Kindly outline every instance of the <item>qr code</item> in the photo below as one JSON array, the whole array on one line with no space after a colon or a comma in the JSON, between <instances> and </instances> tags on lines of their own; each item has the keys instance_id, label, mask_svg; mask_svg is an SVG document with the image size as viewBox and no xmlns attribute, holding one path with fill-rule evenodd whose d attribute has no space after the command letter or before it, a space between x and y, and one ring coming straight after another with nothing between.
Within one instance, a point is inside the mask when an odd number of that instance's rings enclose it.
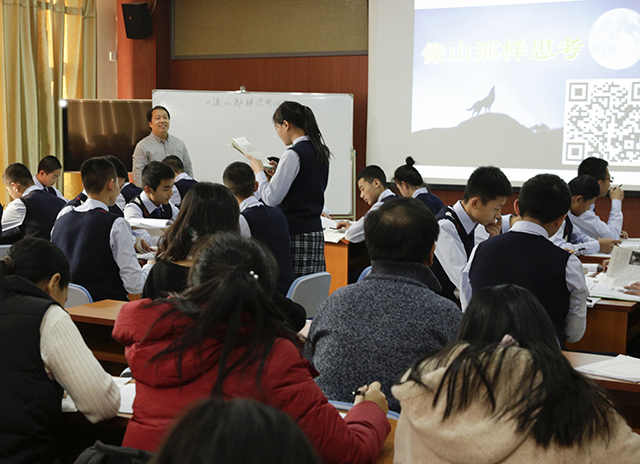
<instances>
[{"instance_id":1,"label":"qr code","mask_svg":"<svg viewBox=\"0 0 640 464\"><path fill-rule=\"evenodd\" d=\"M568 80L565 101L563 148L562 164L578 164L584 159L592 156L605 159L613 166L640 166L640 79L587 79L585 80Z\"/></svg>"}]
</instances>

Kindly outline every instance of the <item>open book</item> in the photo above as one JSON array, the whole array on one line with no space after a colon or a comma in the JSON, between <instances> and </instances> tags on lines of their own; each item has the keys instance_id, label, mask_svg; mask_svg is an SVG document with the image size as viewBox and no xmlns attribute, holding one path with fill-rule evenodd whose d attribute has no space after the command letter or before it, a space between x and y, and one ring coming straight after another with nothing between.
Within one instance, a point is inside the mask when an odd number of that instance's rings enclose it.
<instances>
[{"instance_id":1,"label":"open book","mask_svg":"<svg viewBox=\"0 0 640 464\"><path fill-rule=\"evenodd\" d=\"M269 170L273 170L273 166L272 166L267 158L258 150L255 147L246 137L239 137L235 138L232 138L229 144L229 146L237 150L245 156L248 157L252 157L262 161L264 168Z\"/></svg>"},{"instance_id":2,"label":"open book","mask_svg":"<svg viewBox=\"0 0 640 464\"><path fill-rule=\"evenodd\" d=\"M624 287L636 282L640 282L640 251L636 251L632 248L622 247L617 246L613 249L610 262L606 274L600 274L593 279L587 278L590 295L603 298L608 298L632 301L640 301L640 296L629 295L624 293Z\"/></svg>"}]
</instances>

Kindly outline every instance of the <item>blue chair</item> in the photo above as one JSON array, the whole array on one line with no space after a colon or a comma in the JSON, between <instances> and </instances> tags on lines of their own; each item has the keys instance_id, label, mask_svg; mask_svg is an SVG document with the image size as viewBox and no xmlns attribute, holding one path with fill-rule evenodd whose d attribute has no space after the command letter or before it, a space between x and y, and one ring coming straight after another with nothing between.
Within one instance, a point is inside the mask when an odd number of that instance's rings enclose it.
<instances>
[{"instance_id":1,"label":"blue chair","mask_svg":"<svg viewBox=\"0 0 640 464\"><path fill-rule=\"evenodd\" d=\"M68 296L64 306L66 308L77 306L85 304L92 303L93 299L87 289L82 286L76 284L70 283L69 286Z\"/></svg>"},{"instance_id":2,"label":"blue chair","mask_svg":"<svg viewBox=\"0 0 640 464\"><path fill-rule=\"evenodd\" d=\"M368 266L363 270L358 278L357 282L359 282L363 280L371 271L371 266Z\"/></svg>"},{"instance_id":3,"label":"blue chair","mask_svg":"<svg viewBox=\"0 0 640 464\"><path fill-rule=\"evenodd\" d=\"M327 272L320 272L299 277L293 281L286 296L295 302L303 306L306 311L307 318L313 317L321 304L328 298L331 281L331 275Z\"/></svg>"}]
</instances>

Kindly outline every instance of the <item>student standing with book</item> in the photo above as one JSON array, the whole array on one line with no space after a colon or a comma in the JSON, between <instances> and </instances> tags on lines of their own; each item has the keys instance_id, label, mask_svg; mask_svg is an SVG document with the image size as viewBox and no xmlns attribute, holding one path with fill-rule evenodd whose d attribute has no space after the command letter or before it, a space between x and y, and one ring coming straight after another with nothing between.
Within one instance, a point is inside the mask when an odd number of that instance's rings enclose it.
<instances>
[{"instance_id":1,"label":"student standing with book","mask_svg":"<svg viewBox=\"0 0 640 464\"><path fill-rule=\"evenodd\" d=\"M282 156L275 173L270 182L264 172L263 161L247 155L259 184L258 192L263 202L269 206L277 206L284 212L288 221L295 278L296 277L326 270L324 256L324 237L320 218L324 204L324 193L328 181L330 150L325 144L314 115L310 108L296 102L284 101L274 113L273 120L277 134L288 148Z\"/></svg>"}]
</instances>

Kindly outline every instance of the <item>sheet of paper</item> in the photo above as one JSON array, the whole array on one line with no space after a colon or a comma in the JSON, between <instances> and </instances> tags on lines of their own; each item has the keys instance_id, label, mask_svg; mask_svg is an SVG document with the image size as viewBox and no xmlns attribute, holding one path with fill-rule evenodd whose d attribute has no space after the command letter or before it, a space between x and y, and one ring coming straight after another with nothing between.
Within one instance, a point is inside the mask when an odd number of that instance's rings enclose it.
<instances>
[{"instance_id":1,"label":"sheet of paper","mask_svg":"<svg viewBox=\"0 0 640 464\"><path fill-rule=\"evenodd\" d=\"M133 401L134 403L136 388L135 390L136 384L134 383L130 383L125 385L120 388L121 396L121 403L119 411L120 413L133 414Z\"/></svg>"},{"instance_id":2,"label":"sheet of paper","mask_svg":"<svg viewBox=\"0 0 640 464\"><path fill-rule=\"evenodd\" d=\"M63 413L66 412L77 412L78 410L72 398L65 392L62 401L61 410Z\"/></svg>"},{"instance_id":3,"label":"sheet of paper","mask_svg":"<svg viewBox=\"0 0 640 464\"><path fill-rule=\"evenodd\" d=\"M166 230L173 221L165 219L145 218L130 218L128 221L133 229L145 229L149 230L158 229Z\"/></svg>"},{"instance_id":4,"label":"sheet of paper","mask_svg":"<svg viewBox=\"0 0 640 464\"><path fill-rule=\"evenodd\" d=\"M343 228L342 230L332 229L328 228L323 230L325 242L333 243L337 243L342 239L344 239L345 235L345 231Z\"/></svg>"},{"instance_id":5,"label":"sheet of paper","mask_svg":"<svg viewBox=\"0 0 640 464\"><path fill-rule=\"evenodd\" d=\"M322 216L321 217L321 221L323 230L324 229L331 228L336 229L337 227L338 222L329 218Z\"/></svg>"},{"instance_id":6,"label":"sheet of paper","mask_svg":"<svg viewBox=\"0 0 640 464\"><path fill-rule=\"evenodd\" d=\"M585 365L576 368L577 371L584 373L633 382L640 383L640 359L624 355L617 355L619 356L607 360Z\"/></svg>"}]
</instances>

